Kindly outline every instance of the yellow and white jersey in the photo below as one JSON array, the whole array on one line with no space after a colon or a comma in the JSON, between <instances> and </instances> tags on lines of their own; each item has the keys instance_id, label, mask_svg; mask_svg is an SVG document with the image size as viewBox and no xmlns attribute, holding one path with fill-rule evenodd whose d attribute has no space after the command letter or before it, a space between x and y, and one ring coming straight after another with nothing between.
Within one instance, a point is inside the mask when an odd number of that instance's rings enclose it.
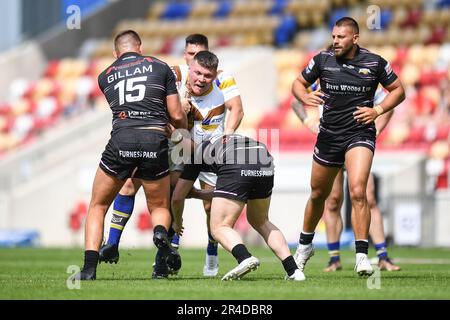
<instances>
[{"instance_id":1,"label":"yellow and white jersey","mask_svg":"<svg viewBox=\"0 0 450 320\"><path fill-rule=\"evenodd\" d=\"M213 82L210 89L204 95L198 96L190 95L190 101L191 105L190 114L193 121L193 126L191 130L191 134L194 142L199 143L205 140L209 139L213 136L223 134L224 130L225 114L225 98L223 93L216 84L217 83Z\"/></svg>"}]
</instances>

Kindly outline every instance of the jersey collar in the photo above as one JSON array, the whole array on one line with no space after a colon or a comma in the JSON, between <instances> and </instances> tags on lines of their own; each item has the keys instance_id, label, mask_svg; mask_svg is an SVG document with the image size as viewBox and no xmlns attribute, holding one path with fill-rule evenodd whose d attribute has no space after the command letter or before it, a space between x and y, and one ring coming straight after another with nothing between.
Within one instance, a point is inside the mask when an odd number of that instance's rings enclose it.
<instances>
[{"instance_id":1,"label":"jersey collar","mask_svg":"<svg viewBox=\"0 0 450 320\"><path fill-rule=\"evenodd\" d=\"M126 52L124 53L117 59L122 60L126 58L126 57L133 56L133 55L137 57L138 57L142 56L138 53L136 52Z\"/></svg>"}]
</instances>

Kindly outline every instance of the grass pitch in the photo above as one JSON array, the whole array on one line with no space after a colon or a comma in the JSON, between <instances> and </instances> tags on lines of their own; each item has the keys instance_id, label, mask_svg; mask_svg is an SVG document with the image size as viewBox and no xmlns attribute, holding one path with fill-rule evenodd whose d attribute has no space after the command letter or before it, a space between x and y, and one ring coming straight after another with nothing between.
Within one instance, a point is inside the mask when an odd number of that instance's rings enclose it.
<instances>
[{"instance_id":1,"label":"grass pitch","mask_svg":"<svg viewBox=\"0 0 450 320\"><path fill-rule=\"evenodd\" d=\"M342 250L343 271L332 273L322 273L328 259L327 251L317 249L315 256L309 261L305 271L307 280L303 282L289 282L284 280L284 271L280 263L267 248L251 248L251 252L260 259L261 265L258 270L249 274L240 281L223 282L219 279L237 264L231 255L223 250L219 251L220 265L219 275L214 278L203 278L202 273L204 258L204 250L180 249L184 265L178 276L165 280L151 280L151 266L156 250L121 250L120 262L116 265L102 264L98 268L96 281L81 282L81 288L69 290L66 284L67 279L70 275L66 269L71 265L82 265L83 249L52 249L24 248L22 249L0 249L0 299L158 299L162 300L219 299L276 299L290 300L313 299L450 299L450 249L428 249L390 248L389 253L403 267L401 272L381 272L378 279L369 279L359 278L353 270L354 262L354 254L352 250Z\"/></svg>"}]
</instances>

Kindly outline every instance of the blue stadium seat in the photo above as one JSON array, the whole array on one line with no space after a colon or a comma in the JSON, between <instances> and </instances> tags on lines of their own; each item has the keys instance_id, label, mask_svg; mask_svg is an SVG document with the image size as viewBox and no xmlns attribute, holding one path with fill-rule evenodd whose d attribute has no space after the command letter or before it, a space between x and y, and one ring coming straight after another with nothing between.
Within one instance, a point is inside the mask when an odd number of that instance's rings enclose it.
<instances>
[{"instance_id":1,"label":"blue stadium seat","mask_svg":"<svg viewBox=\"0 0 450 320\"><path fill-rule=\"evenodd\" d=\"M446 7L450 7L450 0L442 0L438 3L438 7L442 8Z\"/></svg>"},{"instance_id":2,"label":"blue stadium seat","mask_svg":"<svg viewBox=\"0 0 450 320\"><path fill-rule=\"evenodd\" d=\"M287 16L284 16L279 26L276 28L275 33L275 44L278 46L282 46L290 42L294 36L296 32L297 28L297 23L295 17L290 15L285 15Z\"/></svg>"},{"instance_id":3,"label":"blue stadium seat","mask_svg":"<svg viewBox=\"0 0 450 320\"><path fill-rule=\"evenodd\" d=\"M185 2L180 3L176 2L171 2L166 6L166 10L165 11L161 16L162 19L174 20L177 19L182 19L186 18L189 14L192 8L192 7L191 3Z\"/></svg>"},{"instance_id":4,"label":"blue stadium seat","mask_svg":"<svg viewBox=\"0 0 450 320\"><path fill-rule=\"evenodd\" d=\"M381 27L382 29L386 29L389 25L392 19L393 15L392 11L390 10L382 10L380 19Z\"/></svg>"},{"instance_id":5,"label":"blue stadium seat","mask_svg":"<svg viewBox=\"0 0 450 320\"><path fill-rule=\"evenodd\" d=\"M274 15L283 14L283 13L288 2L286 1L288 0L275 0L274 3L273 7L269 10L269 14Z\"/></svg>"},{"instance_id":6,"label":"blue stadium seat","mask_svg":"<svg viewBox=\"0 0 450 320\"><path fill-rule=\"evenodd\" d=\"M219 18L223 18L229 15L229 14L232 9L232 5L231 1L225 0L221 1L219 1L219 4L217 10L214 14L214 17Z\"/></svg>"},{"instance_id":7,"label":"blue stadium seat","mask_svg":"<svg viewBox=\"0 0 450 320\"><path fill-rule=\"evenodd\" d=\"M329 22L329 26L332 30L337 20L344 17L349 16L349 12L347 9L339 8L341 9L336 9L331 12Z\"/></svg>"}]
</instances>

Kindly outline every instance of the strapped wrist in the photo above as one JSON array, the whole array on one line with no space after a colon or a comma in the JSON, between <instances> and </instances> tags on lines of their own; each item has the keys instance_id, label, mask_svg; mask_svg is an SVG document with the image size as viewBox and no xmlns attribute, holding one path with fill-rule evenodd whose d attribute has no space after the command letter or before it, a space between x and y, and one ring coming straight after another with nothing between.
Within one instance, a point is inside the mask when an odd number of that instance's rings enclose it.
<instances>
[{"instance_id":1,"label":"strapped wrist","mask_svg":"<svg viewBox=\"0 0 450 320\"><path fill-rule=\"evenodd\" d=\"M374 108L378 116L379 116L384 113L384 110L380 105L376 105Z\"/></svg>"}]
</instances>

